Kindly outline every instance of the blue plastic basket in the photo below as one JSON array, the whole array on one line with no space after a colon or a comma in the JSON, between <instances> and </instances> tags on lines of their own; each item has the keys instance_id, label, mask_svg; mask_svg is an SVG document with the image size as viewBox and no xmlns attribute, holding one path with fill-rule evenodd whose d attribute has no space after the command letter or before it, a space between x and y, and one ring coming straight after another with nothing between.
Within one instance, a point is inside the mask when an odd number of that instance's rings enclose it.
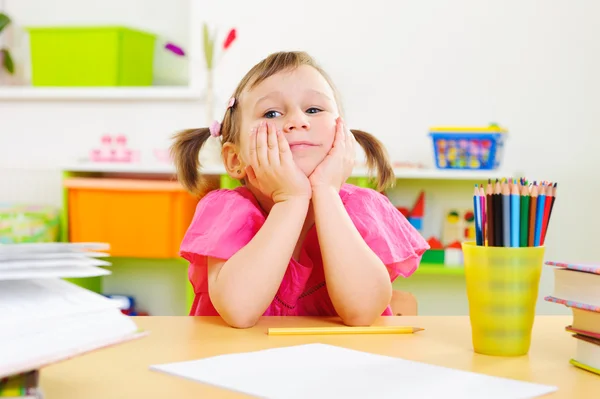
<instances>
[{"instance_id":1,"label":"blue plastic basket","mask_svg":"<svg viewBox=\"0 0 600 399\"><path fill-rule=\"evenodd\" d=\"M493 125L488 127L442 127L430 129L429 134L432 138L435 157L436 167L440 169L494 170L498 168L502 160L504 145L507 135L507 131L497 126Z\"/></svg>"}]
</instances>

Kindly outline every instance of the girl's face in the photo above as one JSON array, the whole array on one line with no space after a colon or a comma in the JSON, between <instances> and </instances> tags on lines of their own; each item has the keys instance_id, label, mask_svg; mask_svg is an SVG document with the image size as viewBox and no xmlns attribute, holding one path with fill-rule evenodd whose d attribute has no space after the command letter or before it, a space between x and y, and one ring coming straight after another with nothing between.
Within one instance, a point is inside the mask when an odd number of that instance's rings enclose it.
<instances>
[{"instance_id":1,"label":"girl's face","mask_svg":"<svg viewBox=\"0 0 600 399\"><path fill-rule=\"evenodd\" d=\"M264 120L274 122L275 126L282 131L289 144L295 162L308 177L323 160L331 148L334 139L336 120L339 114L333 91L323 76L313 67L303 65L291 71L284 71L271 76L250 91L244 92L240 99L242 114L240 141L242 159L248 165L248 149L256 143L250 143L249 136L251 129Z\"/></svg>"}]
</instances>

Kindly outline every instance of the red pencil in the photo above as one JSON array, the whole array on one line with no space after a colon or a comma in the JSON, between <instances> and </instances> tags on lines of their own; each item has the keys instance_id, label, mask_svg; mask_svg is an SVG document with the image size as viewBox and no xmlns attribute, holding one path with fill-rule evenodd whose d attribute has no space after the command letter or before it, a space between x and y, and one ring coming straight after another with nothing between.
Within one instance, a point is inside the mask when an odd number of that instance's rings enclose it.
<instances>
[{"instance_id":1,"label":"red pencil","mask_svg":"<svg viewBox=\"0 0 600 399\"><path fill-rule=\"evenodd\" d=\"M530 202L530 214L528 238L528 246L533 248L534 244L534 238L535 232L537 203L538 191L538 187L535 181L531 189Z\"/></svg>"},{"instance_id":2,"label":"red pencil","mask_svg":"<svg viewBox=\"0 0 600 399\"><path fill-rule=\"evenodd\" d=\"M551 214L555 199L556 195L556 191L557 183L554 183L553 187L549 186L547 187L547 191L544 205L545 207L541 241L540 242L542 246L544 243L546 234L551 216Z\"/></svg>"}]
</instances>

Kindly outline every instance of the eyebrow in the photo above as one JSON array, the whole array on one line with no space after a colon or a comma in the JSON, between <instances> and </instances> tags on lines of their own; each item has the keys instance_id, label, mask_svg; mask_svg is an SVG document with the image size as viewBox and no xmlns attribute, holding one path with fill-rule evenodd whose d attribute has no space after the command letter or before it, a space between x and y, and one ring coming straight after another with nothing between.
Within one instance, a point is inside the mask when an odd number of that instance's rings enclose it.
<instances>
[{"instance_id":1,"label":"eyebrow","mask_svg":"<svg viewBox=\"0 0 600 399\"><path fill-rule=\"evenodd\" d=\"M279 91L273 91L275 92L271 92L268 94L259 98L256 102L255 104L257 105L261 102L267 99L274 97L278 98L283 97L283 93Z\"/></svg>"},{"instance_id":2,"label":"eyebrow","mask_svg":"<svg viewBox=\"0 0 600 399\"><path fill-rule=\"evenodd\" d=\"M256 107L261 102L270 98L279 98L283 97L283 93L279 91L273 91L266 95L261 97L256 101L255 106ZM323 97L332 102L333 102L333 99L324 93L320 91L312 89L307 89L306 92L314 94L316 94Z\"/></svg>"}]
</instances>

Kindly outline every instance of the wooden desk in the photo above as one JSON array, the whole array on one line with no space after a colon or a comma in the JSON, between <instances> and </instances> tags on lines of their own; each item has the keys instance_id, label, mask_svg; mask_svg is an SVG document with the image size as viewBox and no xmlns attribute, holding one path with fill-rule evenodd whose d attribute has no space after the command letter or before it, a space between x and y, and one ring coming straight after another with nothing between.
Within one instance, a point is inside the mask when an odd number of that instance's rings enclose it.
<instances>
[{"instance_id":1,"label":"wooden desk","mask_svg":"<svg viewBox=\"0 0 600 399\"><path fill-rule=\"evenodd\" d=\"M197 359L227 353L248 351L315 342L326 343L374 353L396 356L412 360L492 375L558 386L559 390L547 398L580 398L597 397L600 390L600 376L573 367L568 362L575 349L575 341L563 328L573 319L569 316L539 316L535 322L531 349L528 356L513 358L492 357L475 354L472 350L469 320L464 316L419 316L415 317L384 317L379 320L378 325L411 325L423 327L427 330L411 335L301 336L266 336L267 327L315 326L337 324L336 320L313 318L263 318L256 327L246 330L239 330L227 327L218 317L139 317L134 319L140 327L151 331L150 335L135 341L87 354L43 369L41 383L46 399L93 398L241 398L246 396L149 370L149 365ZM403 391L399 385L399 394Z\"/></svg>"}]
</instances>

